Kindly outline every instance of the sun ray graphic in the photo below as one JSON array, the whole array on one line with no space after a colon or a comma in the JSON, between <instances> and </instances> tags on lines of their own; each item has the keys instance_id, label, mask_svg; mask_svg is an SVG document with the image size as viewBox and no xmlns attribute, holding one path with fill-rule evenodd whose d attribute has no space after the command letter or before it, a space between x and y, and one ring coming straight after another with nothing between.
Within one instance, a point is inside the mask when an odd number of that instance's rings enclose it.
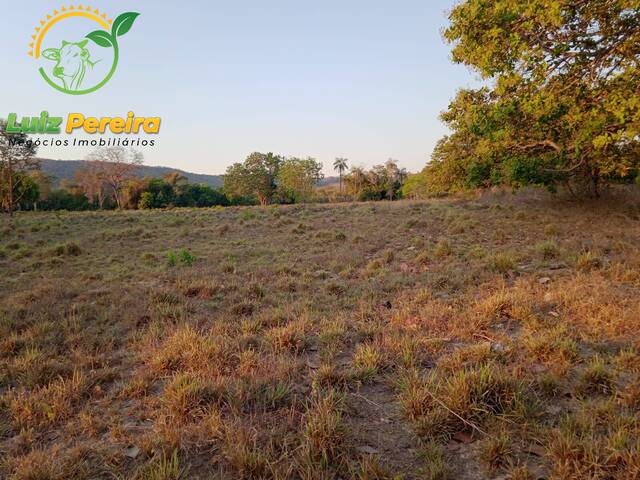
<instances>
[{"instance_id":1,"label":"sun ray graphic","mask_svg":"<svg viewBox=\"0 0 640 480\"><path fill-rule=\"evenodd\" d=\"M83 17L95 22L102 28L109 31L113 20L109 18L105 12L90 6L77 5L79 6L69 5L71 6L63 6L59 9L54 10L51 14L47 14L45 19L39 21L39 25L35 29L35 34L31 35L31 40L29 43L29 50L28 55L37 59L40 57L42 41L52 26L64 19L75 17Z\"/></svg>"}]
</instances>

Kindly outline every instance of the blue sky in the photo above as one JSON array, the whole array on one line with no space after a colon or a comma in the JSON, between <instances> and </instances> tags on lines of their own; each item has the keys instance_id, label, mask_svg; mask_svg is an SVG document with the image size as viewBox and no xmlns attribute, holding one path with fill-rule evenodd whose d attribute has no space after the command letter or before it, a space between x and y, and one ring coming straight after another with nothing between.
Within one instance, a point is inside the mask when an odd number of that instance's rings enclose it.
<instances>
[{"instance_id":1,"label":"blue sky","mask_svg":"<svg viewBox=\"0 0 640 480\"><path fill-rule=\"evenodd\" d=\"M100 91L86 96L66 96L48 87L37 73L37 63L27 56L29 37L41 16L67 3L33 0L15 3L3 11L0 37L3 71L0 77L0 114L38 115L45 108L53 115L66 116L72 110L94 116L125 116L130 109L140 116L162 116L163 122L156 147L143 149L146 164L168 166L201 173L223 173L227 166L246 157L251 151L271 151L288 156L312 156L323 162L328 175L335 156L347 157L353 165L371 166L392 157L413 172L423 168L437 140L447 131L437 118L458 88L476 85L477 77L465 67L450 63L450 50L440 36L453 0L352 0L312 2L282 0L262 1L139 1L105 0L88 3L114 16L132 10L142 13L132 31L120 40L122 53L116 76ZM40 148L41 157L72 159L81 158L89 152L79 148Z\"/></svg>"}]
</instances>

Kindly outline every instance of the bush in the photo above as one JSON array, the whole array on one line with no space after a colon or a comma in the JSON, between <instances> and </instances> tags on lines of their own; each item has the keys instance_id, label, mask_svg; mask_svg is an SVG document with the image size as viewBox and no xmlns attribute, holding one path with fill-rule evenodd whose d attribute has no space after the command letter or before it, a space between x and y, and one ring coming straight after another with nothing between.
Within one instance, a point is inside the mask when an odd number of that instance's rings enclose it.
<instances>
[{"instance_id":1,"label":"bush","mask_svg":"<svg viewBox=\"0 0 640 480\"><path fill-rule=\"evenodd\" d=\"M434 255L440 258L448 256L452 254L453 250L451 244L445 238L439 241L434 250Z\"/></svg>"},{"instance_id":2,"label":"bush","mask_svg":"<svg viewBox=\"0 0 640 480\"><path fill-rule=\"evenodd\" d=\"M545 260L554 258L559 255L559 250L558 246L555 241L547 240L549 241L544 241L537 244L536 248L542 255Z\"/></svg>"},{"instance_id":3,"label":"bush","mask_svg":"<svg viewBox=\"0 0 640 480\"><path fill-rule=\"evenodd\" d=\"M52 251L52 255L57 256L79 256L82 251L78 244L74 242L66 242L68 243L58 245L58 246L54 247Z\"/></svg>"},{"instance_id":4,"label":"bush","mask_svg":"<svg viewBox=\"0 0 640 480\"><path fill-rule=\"evenodd\" d=\"M187 249L184 248L176 252L172 250L167 253L167 258L168 266L172 267L177 265L178 261L186 266L192 266L195 261L196 261L196 257Z\"/></svg>"},{"instance_id":5,"label":"bush","mask_svg":"<svg viewBox=\"0 0 640 480\"><path fill-rule=\"evenodd\" d=\"M47 200L43 201L39 204L39 208L43 210L57 210L80 211L89 210L93 208L89 201L83 193L71 193L65 190L53 190Z\"/></svg>"},{"instance_id":6,"label":"bush","mask_svg":"<svg viewBox=\"0 0 640 480\"><path fill-rule=\"evenodd\" d=\"M189 266L193 265L196 259L195 256L186 249L182 249L179 253L180 260L184 265Z\"/></svg>"},{"instance_id":7,"label":"bush","mask_svg":"<svg viewBox=\"0 0 640 480\"><path fill-rule=\"evenodd\" d=\"M492 268L496 271L503 274L515 268L515 263L514 259L512 255L507 253L498 253L492 257Z\"/></svg>"}]
</instances>

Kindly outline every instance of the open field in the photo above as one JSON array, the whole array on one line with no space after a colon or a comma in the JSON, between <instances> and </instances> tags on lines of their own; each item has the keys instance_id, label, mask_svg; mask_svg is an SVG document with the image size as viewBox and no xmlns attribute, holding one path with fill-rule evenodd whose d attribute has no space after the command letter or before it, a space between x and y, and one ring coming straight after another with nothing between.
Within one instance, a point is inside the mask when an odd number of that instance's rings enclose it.
<instances>
[{"instance_id":1,"label":"open field","mask_svg":"<svg viewBox=\"0 0 640 480\"><path fill-rule=\"evenodd\" d=\"M640 479L640 202L633 200L577 204L555 199L495 194L478 199L160 211L20 214L11 225L6 217L0 223L0 478L31 479L338 479Z\"/></svg>"}]
</instances>

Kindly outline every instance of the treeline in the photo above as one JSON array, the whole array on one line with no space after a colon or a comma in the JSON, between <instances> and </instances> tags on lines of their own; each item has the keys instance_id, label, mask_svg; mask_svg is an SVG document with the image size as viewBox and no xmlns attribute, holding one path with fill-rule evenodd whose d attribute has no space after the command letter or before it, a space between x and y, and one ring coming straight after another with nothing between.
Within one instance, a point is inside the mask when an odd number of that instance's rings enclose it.
<instances>
[{"instance_id":1,"label":"treeline","mask_svg":"<svg viewBox=\"0 0 640 480\"><path fill-rule=\"evenodd\" d=\"M2 175L0 184L4 210L66 210L75 211L105 209L146 209L176 207L208 207L220 205L225 206L231 203L222 191L209 186L189 183L185 177L177 173L170 173L161 178L138 178L135 174L142 162L142 156L137 152L120 148L109 148L96 151L87 160L85 167L76 171L73 180L63 180L57 190L52 187L53 179L39 170L37 160L32 159L27 163L23 162L22 170L14 170L11 175Z\"/></svg>"},{"instance_id":2,"label":"treeline","mask_svg":"<svg viewBox=\"0 0 640 480\"><path fill-rule=\"evenodd\" d=\"M88 157L84 167L76 171L73 179L61 181L59 188L53 189L53 179L40 171L34 148L26 146L29 142L9 142L0 124L0 145L6 145L4 157L12 160L0 162L0 190L3 210L11 213L16 210L67 210L72 211L122 209L151 209L181 207L203 207L260 204L258 205L361 200L395 200L402 197L402 188L407 175L393 159L367 170L359 167L349 168L347 159L339 158L333 163L340 176L339 186L318 187L318 182L323 179L322 164L311 157L301 158L254 152L244 161L230 166L226 171L223 188L216 189L206 185L189 183L186 178L178 173L167 174L160 178L139 178L136 174L143 161L141 154L133 150L116 147L97 150Z\"/></svg>"},{"instance_id":3,"label":"treeline","mask_svg":"<svg viewBox=\"0 0 640 480\"><path fill-rule=\"evenodd\" d=\"M337 158L333 166L339 174L340 181L338 187L330 186L318 188L317 184L323 177L322 171L323 165L312 158L288 158L270 153L254 152L244 162L234 164L228 168L224 177L224 191L232 202L240 200L251 201L264 205L271 203L330 202L344 201L395 200L401 197L402 186L407 176L406 170L399 168L397 162L391 159L383 165L375 166L369 170L359 167L349 168L347 159Z\"/></svg>"},{"instance_id":4,"label":"treeline","mask_svg":"<svg viewBox=\"0 0 640 480\"><path fill-rule=\"evenodd\" d=\"M576 195L598 196L603 187L612 182L637 182L640 162L640 9L636 0L601 1L533 0L525 2L498 0L465 0L452 9L444 36L453 46L453 61L470 66L486 80L487 87L461 90L441 117L452 132L437 144L430 163L421 173L411 177L404 188L408 196L423 196L504 185L514 187L537 185L554 191L562 187Z\"/></svg>"},{"instance_id":5,"label":"treeline","mask_svg":"<svg viewBox=\"0 0 640 480\"><path fill-rule=\"evenodd\" d=\"M122 209L148 209L174 207L197 207L226 206L230 204L223 192L206 185L188 183L185 178L177 174L169 174L162 178L132 179L126 183L121 193ZM84 186L74 181L62 181L60 188L51 189L52 179L39 171L29 173L24 184L29 190L27 194L22 196L19 206L21 210L66 210L73 211L96 210L100 209L107 210L119 208L114 196L106 190L95 196L87 192Z\"/></svg>"}]
</instances>

